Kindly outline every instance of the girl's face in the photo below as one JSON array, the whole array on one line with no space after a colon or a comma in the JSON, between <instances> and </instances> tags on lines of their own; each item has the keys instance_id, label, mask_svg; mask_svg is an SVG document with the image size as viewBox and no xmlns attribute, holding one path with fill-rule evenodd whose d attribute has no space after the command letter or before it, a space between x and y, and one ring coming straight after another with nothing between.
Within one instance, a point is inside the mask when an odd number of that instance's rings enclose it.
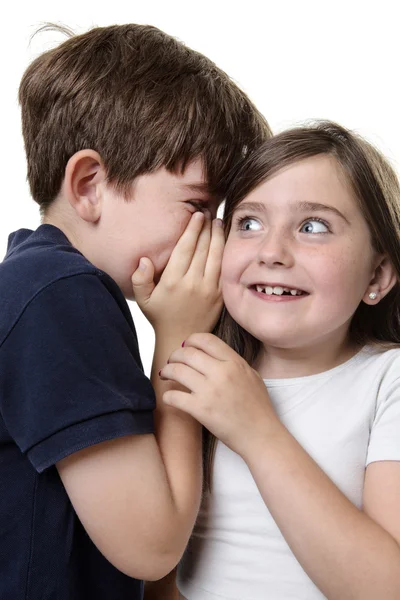
<instances>
[{"instance_id":1,"label":"girl's face","mask_svg":"<svg viewBox=\"0 0 400 600\"><path fill-rule=\"evenodd\" d=\"M236 208L226 246L222 268L222 280L224 300L230 314L241 326L268 347L291 349L311 349L325 343L341 345L346 338L351 318L360 302L375 288L370 287L381 258L372 248L368 226L352 193L334 159L325 154L300 161L280 171L249 194Z\"/></svg>"}]
</instances>

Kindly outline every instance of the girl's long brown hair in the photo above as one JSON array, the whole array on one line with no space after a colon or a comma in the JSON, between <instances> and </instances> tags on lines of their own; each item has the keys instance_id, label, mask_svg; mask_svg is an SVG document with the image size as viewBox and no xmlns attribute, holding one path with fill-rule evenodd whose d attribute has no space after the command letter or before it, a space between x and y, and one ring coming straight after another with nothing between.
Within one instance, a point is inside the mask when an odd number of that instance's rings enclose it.
<instances>
[{"instance_id":1,"label":"girl's long brown hair","mask_svg":"<svg viewBox=\"0 0 400 600\"><path fill-rule=\"evenodd\" d=\"M224 213L225 235L229 233L233 213L240 202L258 186L282 169L298 161L318 155L328 155L336 160L353 192L371 232L371 243L377 252L386 254L391 262L397 275L397 282L390 292L377 304L372 306L361 302L352 318L349 334L358 345L374 344L385 348L400 344L400 188L397 176L390 164L380 152L358 135L330 121L323 121L285 131L268 140L250 155L242 165L229 186ZM252 366L261 350L261 343L232 319L225 307L214 332ZM205 487L211 489L211 473L216 441L212 435L205 431Z\"/></svg>"}]
</instances>

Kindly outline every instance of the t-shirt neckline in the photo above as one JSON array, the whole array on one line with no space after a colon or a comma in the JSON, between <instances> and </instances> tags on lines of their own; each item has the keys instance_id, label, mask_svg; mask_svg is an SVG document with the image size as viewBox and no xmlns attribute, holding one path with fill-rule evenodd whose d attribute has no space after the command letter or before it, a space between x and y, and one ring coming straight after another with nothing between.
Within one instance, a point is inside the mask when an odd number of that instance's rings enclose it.
<instances>
[{"instance_id":1,"label":"t-shirt neckline","mask_svg":"<svg viewBox=\"0 0 400 600\"><path fill-rule=\"evenodd\" d=\"M304 376L288 378L262 378L266 386L271 387L289 385L297 385L311 382L330 377L334 375L342 370L360 362L366 354L372 350L368 346L364 346L355 354L347 360L337 366L322 372Z\"/></svg>"}]
</instances>

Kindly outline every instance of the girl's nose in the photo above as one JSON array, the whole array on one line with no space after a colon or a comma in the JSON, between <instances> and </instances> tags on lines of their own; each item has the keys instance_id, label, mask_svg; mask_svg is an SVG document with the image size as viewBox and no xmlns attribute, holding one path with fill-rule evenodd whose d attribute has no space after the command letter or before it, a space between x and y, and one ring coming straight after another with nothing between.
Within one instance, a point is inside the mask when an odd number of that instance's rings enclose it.
<instances>
[{"instance_id":1,"label":"girl's nose","mask_svg":"<svg viewBox=\"0 0 400 600\"><path fill-rule=\"evenodd\" d=\"M288 268L294 265L294 260L293 253L290 241L283 233L269 231L263 238L259 245L257 260L259 264L263 264L271 268L282 266Z\"/></svg>"}]
</instances>

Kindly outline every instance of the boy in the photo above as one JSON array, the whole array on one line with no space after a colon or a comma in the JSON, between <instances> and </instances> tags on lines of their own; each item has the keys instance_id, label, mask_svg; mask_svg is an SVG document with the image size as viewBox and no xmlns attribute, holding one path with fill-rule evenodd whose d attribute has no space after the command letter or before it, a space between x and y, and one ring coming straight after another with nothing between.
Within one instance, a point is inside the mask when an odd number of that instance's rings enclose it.
<instances>
[{"instance_id":1,"label":"boy","mask_svg":"<svg viewBox=\"0 0 400 600\"><path fill-rule=\"evenodd\" d=\"M132 273L137 297L156 330L155 371L191 330L211 329L218 315L218 265L222 243L222 229L210 224L236 162L270 134L268 125L243 93L212 62L151 26L124 25L93 29L38 57L25 72L19 90L31 196L39 204L44 223L34 232L22 229L10 236L8 252L0 268L0 476L3 485L0 516L0 596L2 600L140 599L143 593L141 579L159 579L173 568L183 551L195 519L199 494L199 427L175 410L156 409L156 432L153 425L154 391L142 371L135 331L125 298L133 298ZM155 377L156 393L159 398L163 384Z\"/></svg>"}]
</instances>

